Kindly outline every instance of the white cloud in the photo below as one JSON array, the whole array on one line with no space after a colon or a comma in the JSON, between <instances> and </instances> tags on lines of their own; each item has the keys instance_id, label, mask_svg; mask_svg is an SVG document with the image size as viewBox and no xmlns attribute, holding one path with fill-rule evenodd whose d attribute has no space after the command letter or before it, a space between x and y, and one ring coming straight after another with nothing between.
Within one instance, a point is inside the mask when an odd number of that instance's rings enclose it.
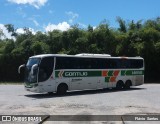
<instances>
[{"instance_id":1,"label":"white cloud","mask_svg":"<svg viewBox=\"0 0 160 124\"><path fill-rule=\"evenodd\" d=\"M45 27L44 27L46 32L53 31L54 30L58 30L65 31L69 29L70 27L70 26L67 22L63 22L56 25L54 24L50 24L50 23Z\"/></svg>"},{"instance_id":2,"label":"white cloud","mask_svg":"<svg viewBox=\"0 0 160 124\"><path fill-rule=\"evenodd\" d=\"M12 32L8 32L8 31L4 24L0 24L0 39L2 39L3 40L8 38L9 39L13 39L15 42L16 39L13 35L12 37ZM15 32L19 34L23 34L26 33L24 29L25 28L18 28L18 30L17 28ZM34 36L36 33L36 31L34 29L30 28L29 27L29 31L31 31Z\"/></svg>"},{"instance_id":3,"label":"white cloud","mask_svg":"<svg viewBox=\"0 0 160 124\"><path fill-rule=\"evenodd\" d=\"M18 4L28 4L33 6L38 9L42 6L46 5L44 4L49 0L7 0L10 2Z\"/></svg>"},{"instance_id":4,"label":"white cloud","mask_svg":"<svg viewBox=\"0 0 160 124\"><path fill-rule=\"evenodd\" d=\"M27 20L31 20L35 25L35 26L39 26L39 24L34 18L30 18Z\"/></svg>"},{"instance_id":5,"label":"white cloud","mask_svg":"<svg viewBox=\"0 0 160 124\"><path fill-rule=\"evenodd\" d=\"M25 28L18 28L16 31L16 33L21 34L25 34L26 33L24 29ZM34 36L36 33L36 31L34 29L30 28L29 27L29 31L31 31Z\"/></svg>"},{"instance_id":6,"label":"white cloud","mask_svg":"<svg viewBox=\"0 0 160 124\"><path fill-rule=\"evenodd\" d=\"M15 40L15 38L16 37L12 36L12 32L8 32L7 28L2 24L0 24L0 32L2 33L2 37L0 34L0 39L3 39L1 40L8 38L8 39L12 39Z\"/></svg>"},{"instance_id":7,"label":"white cloud","mask_svg":"<svg viewBox=\"0 0 160 124\"><path fill-rule=\"evenodd\" d=\"M95 26L93 26L93 30L94 30L98 27Z\"/></svg>"},{"instance_id":8,"label":"white cloud","mask_svg":"<svg viewBox=\"0 0 160 124\"><path fill-rule=\"evenodd\" d=\"M25 32L23 28L18 28L16 31L16 33L20 34L24 34Z\"/></svg>"},{"instance_id":9,"label":"white cloud","mask_svg":"<svg viewBox=\"0 0 160 124\"><path fill-rule=\"evenodd\" d=\"M80 27L81 26L83 28L87 28L87 25L86 25L82 23L78 23Z\"/></svg>"},{"instance_id":10,"label":"white cloud","mask_svg":"<svg viewBox=\"0 0 160 124\"><path fill-rule=\"evenodd\" d=\"M68 19L69 23L73 23L75 19L76 19L80 16L78 14L71 11L65 13L69 16L70 19L69 20Z\"/></svg>"}]
</instances>

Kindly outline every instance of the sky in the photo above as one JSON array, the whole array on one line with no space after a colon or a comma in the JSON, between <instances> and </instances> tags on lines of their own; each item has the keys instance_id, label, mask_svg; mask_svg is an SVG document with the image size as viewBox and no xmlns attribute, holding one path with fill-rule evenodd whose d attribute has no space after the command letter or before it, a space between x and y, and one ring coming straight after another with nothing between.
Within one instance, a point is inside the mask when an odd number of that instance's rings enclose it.
<instances>
[{"instance_id":1,"label":"sky","mask_svg":"<svg viewBox=\"0 0 160 124\"><path fill-rule=\"evenodd\" d=\"M69 29L73 24L78 24L80 28L87 28L88 25L95 27L99 25L102 21L106 20L110 27L117 28L118 24L115 19L119 16L127 22L132 20L136 21L141 20L154 19L160 15L160 0L0 0L0 29L6 32L4 25L7 24L13 24L19 33L23 33L23 28L25 27L29 28L34 32L38 31L47 32L52 30L57 29L64 31Z\"/></svg>"}]
</instances>

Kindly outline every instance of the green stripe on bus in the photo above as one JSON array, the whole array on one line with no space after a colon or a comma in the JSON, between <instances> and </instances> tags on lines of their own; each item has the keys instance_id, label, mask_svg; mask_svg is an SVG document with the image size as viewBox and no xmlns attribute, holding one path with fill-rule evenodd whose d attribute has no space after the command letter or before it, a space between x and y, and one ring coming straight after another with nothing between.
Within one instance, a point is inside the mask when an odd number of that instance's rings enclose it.
<instances>
[{"instance_id":1,"label":"green stripe on bus","mask_svg":"<svg viewBox=\"0 0 160 124\"><path fill-rule=\"evenodd\" d=\"M109 82L110 81L110 77L105 77L105 82Z\"/></svg>"},{"instance_id":2,"label":"green stripe on bus","mask_svg":"<svg viewBox=\"0 0 160 124\"><path fill-rule=\"evenodd\" d=\"M55 73L55 77L93 77L97 76L98 77L102 75L102 71L63 71L65 72L61 71L56 71Z\"/></svg>"},{"instance_id":3,"label":"green stripe on bus","mask_svg":"<svg viewBox=\"0 0 160 124\"><path fill-rule=\"evenodd\" d=\"M108 71L108 76L113 76L113 71Z\"/></svg>"},{"instance_id":4,"label":"green stripe on bus","mask_svg":"<svg viewBox=\"0 0 160 124\"><path fill-rule=\"evenodd\" d=\"M103 76L102 72L104 71L55 71L55 77L99 77ZM125 76L138 75L144 75L144 70L121 70L121 76ZM108 75L105 75L109 77L113 76L114 72L113 70L110 70L108 71Z\"/></svg>"}]
</instances>

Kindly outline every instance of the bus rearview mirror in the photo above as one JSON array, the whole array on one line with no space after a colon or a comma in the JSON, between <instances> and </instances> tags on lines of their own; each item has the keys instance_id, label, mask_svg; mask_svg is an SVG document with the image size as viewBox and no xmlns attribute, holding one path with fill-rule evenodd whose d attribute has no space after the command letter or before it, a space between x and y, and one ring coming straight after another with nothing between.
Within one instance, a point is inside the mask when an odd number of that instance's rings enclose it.
<instances>
[{"instance_id":1,"label":"bus rearview mirror","mask_svg":"<svg viewBox=\"0 0 160 124\"><path fill-rule=\"evenodd\" d=\"M36 64L34 64L31 69L31 75L35 74L34 73L34 70L39 66Z\"/></svg>"},{"instance_id":2,"label":"bus rearview mirror","mask_svg":"<svg viewBox=\"0 0 160 124\"><path fill-rule=\"evenodd\" d=\"M18 73L20 74L21 68L26 66L25 65L25 64L21 65L20 65L18 69Z\"/></svg>"}]
</instances>

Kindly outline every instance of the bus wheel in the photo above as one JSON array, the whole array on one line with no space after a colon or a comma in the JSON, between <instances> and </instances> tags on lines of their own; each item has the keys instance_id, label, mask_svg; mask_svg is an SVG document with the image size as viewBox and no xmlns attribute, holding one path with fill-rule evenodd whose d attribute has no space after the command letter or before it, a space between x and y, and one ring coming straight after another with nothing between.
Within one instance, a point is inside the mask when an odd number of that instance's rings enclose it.
<instances>
[{"instance_id":1,"label":"bus wheel","mask_svg":"<svg viewBox=\"0 0 160 124\"><path fill-rule=\"evenodd\" d=\"M132 82L129 80L128 79L125 83L124 87L125 89L129 89L130 87L131 85L132 87Z\"/></svg>"},{"instance_id":2,"label":"bus wheel","mask_svg":"<svg viewBox=\"0 0 160 124\"><path fill-rule=\"evenodd\" d=\"M68 86L65 84L60 84L57 89L57 94L61 95L65 94L68 89Z\"/></svg>"},{"instance_id":3,"label":"bus wheel","mask_svg":"<svg viewBox=\"0 0 160 124\"><path fill-rule=\"evenodd\" d=\"M116 89L121 90L124 86L124 85L123 81L118 81L116 85Z\"/></svg>"}]
</instances>

